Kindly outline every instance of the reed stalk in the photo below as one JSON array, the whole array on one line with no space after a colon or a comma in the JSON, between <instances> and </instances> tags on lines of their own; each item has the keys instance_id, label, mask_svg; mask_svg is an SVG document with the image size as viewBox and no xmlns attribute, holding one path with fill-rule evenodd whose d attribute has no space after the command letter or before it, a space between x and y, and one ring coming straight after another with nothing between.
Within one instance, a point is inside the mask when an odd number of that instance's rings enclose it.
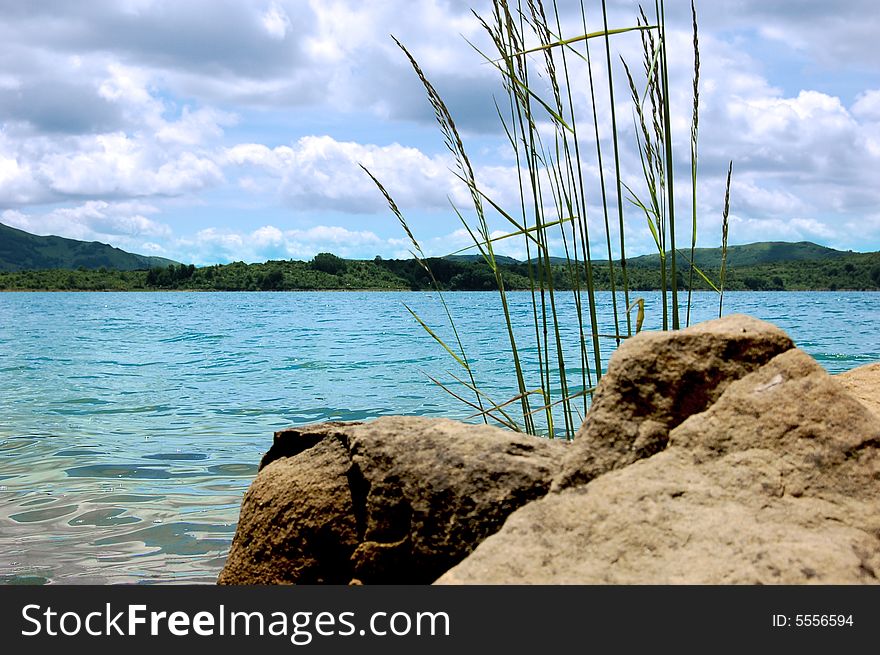
<instances>
[{"instance_id":1,"label":"reed stalk","mask_svg":"<svg viewBox=\"0 0 880 655\"><path fill-rule=\"evenodd\" d=\"M614 158L619 230L620 254L620 259L626 306L630 306L628 282L626 267L625 229L624 222L622 183L615 102L612 61L610 47L610 36L608 26L606 1L602 0L601 4L605 34L605 46L609 96L612 124L612 139ZM632 330L630 316L627 311L627 335L632 335Z\"/></svg>"},{"instance_id":2,"label":"reed stalk","mask_svg":"<svg viewBox=\"0 0 880 655\"><path fill-rule=\"evenodd\" d=\"M733 164L732 160L729 164L727 176L724 205L722 220L722 255L721 266L719 276L720 280L719 289L719 319L722 315L724 290L724 284L727 271L727 256L728 240L730 188Z\"/></svg>"},{"instance_id":3,"label":"reed stalk","mask_svg":"<svg viewBox=\"0 0 880 655\"><path fill-rule=\"evenodd\" d=\"M692 193L692 216L690 262L686 319L686 326L690 326L695 260L694 262L697 237L697 157L699 114L699 90L700 66L698 29L696 9L694 0L691 1L693 36L694 62L693 89L693 108L691 125L690 140L691 183Z\"/></svg>"},{"instance_id":4,"label":"reed stalk","mask_svg":"<svg viewBox=\"0 0 880 655\"><path fill-rule=\"evenodd\" d=\"M494 105L515 160L519 194L515 209L506 209L480 186L451 113L408 49L395 39L423 85L454 164L453 174L468 188L472 204L467 211L452 207L495 279L518 391L505 401L496 403L479 387L452 315L436 285L456 342L450 347L413 311L411 316L468 372L466 377L450 376L474 397L470 400L433 376L432 381L476 411L470 418L490 419L508 428L572 439L603 370L602 338L618 343L641 330L646 311L642 297L631 301L627 268L624 193L644 214L661 260L663 329L679 327L671 121L664 1L655 0L653 25L642 11L633 26L610 28L605 0L601 1L603 30L590 32L583 0L580 5L583 35L564 36L557 0L553 0L549 16L543 0L492 0L490 19L475 15L490 38L494 53L476 52L500 74L507 101ZM630 32L641 34L644 56L645 90L641 93L627 62L621 60L630 88L637 143L645 189L639 192L624 183L610 42ZM613 335L600 331L603 310L597 300L596 276L607 269L593 254L587 211L586 154L579 131L583 118L574 92L586 79L598 171L608 275L611 288L610 309ZM512 237L524 240L530 304L529 351L534 354L536 371L525 368L502 273L495 256L495 243ZM698 98L699 66L696 11L692 1L695 58L693 118L691 130L692 234L686 322L690 321L691 291L695 272L715 287L695 265ZM599 38L604 44L610 118L609 134L601 134L590 41ZM561 322L557 275L567 275L577 316L577 345L567 342ZM603 142L611 141L616 195L620 264L614 261ZM402 214L383 186L368 171L413 243L413 254L436 283L425 256ZM511 231L500 236L491 236L489 219L507 221ZM561 244L565 266L555 266L552 256L556 244ZM723 243L726 254L729 177L725 203ZM623 289L625 333L616 295ZM574 347L577 353L574 367L569 361Z\"/></svg>"},{"instance_id":5,"label":"reed stalk","mask_svg":"<svg viewBox=\"0 0 880 655\"><path fill-rule=\"evenodd\" d=\"M666 161L667 184L666 189L668 196L667 207L671 257L672 330L679 329L678 290L676 263L677 258L675 236L673 143L671 132L668 83L667 47L664 0L660 0L658 10L655 2L655 7L659 22L659 38L661 46L661 68L663 94L664 146Z\"/></svg>"}]
</instances>

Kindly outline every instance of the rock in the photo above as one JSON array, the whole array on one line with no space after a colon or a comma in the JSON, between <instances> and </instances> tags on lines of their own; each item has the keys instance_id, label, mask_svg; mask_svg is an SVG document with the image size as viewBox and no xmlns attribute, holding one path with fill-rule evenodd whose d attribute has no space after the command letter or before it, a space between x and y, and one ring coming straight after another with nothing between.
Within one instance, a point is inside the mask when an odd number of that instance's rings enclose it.
<instances>
[{"instance_id":1,"label":"rock","mask_svg":"<svg viewBox=\"0 0 880 655\"><path fill-rule=\"evenodd\" d=\"M499 532L487 538L466 559L438 579L439 584L554 583L646 584L663 583L722 584L740 583L823 584L877 583L880 572L880 421L804 352L790 349L759 369L730 384L710 408L683 421L671 433L665 451L600 476L585 485L554 492L514 512Z\"/></svg>"},{"instance_id":2,"label":"rock","mask_svg":"<svg viewBox=\"0 0 880 655\"><path fill-rule=\"evenodd\" d=\"M243 501L240 520L226 564L218 580L222 584L326 583L428 583L461 560L480 542L499 529L511 512L546 493L566 448L562 442L529 437L487 426L467 425L450 420L409 417L384 417L368 423L330 423L276 432L274 444L261 463L261 469Z\"/></svg>"},{"instance_id":3,"label":"rock","mask_svg":"<svg viewBox=\"0 0 880 655\"><path fill-rule=\"evenodd\" d=\"M278 435L273 450L285 449L290 455L263 458L260 471L244 497L238 525L229 556L218 580L219 584L272 584L295 581L305 583L344 582L339 573L350 569L350 554L358 543L358 528L350 487L349 471L352 467L349 452L341 440L334 437L335 430L343 431L347 426L324 424L279 442ZM287 464L295 459L297 466ZM295 446L300 452L291 452Z\"/></svg>"},{"instance_id":4,"label":"rock","mask_svg":"<svg viewBox=\"0 0 880 655\"><path fill-rule=\"evenodd\" d=\"M880 418L880 363L875 363L856 368L836 376L835 377L848 391L876 415Z\"/></svg>"},{"instance_id":5,"label":"rock","mask_svg":"<svg viewBox=\"0 0 880 655\"><path fill-rule=\"evenodd\" d=\"M554 485L557 490L584 483L607 471L626 466L666 448L670 431L691 415L703 411L717 399L730 383L757 369L775 356L794 347L792 340L781 330L769 323L743 315L732 315L672 332L643 332L623 342L610 359L607 372L598 385L587 419L577 434Z\"/></svg>"},{"instance_id":6,"label":"rock","mask_svg":"<svg viewBox=\"0 0 880 655\"><path fill-rule=\"evenodd\" d=\"M873 501L880 486L880 421L805 352L792 350L776 358L758 371L733 385L708 411L690 418L672 433L670 446L686 450L696 464L735 452L759 449L775 451L787 467L785 478L786 493L794 496L829 493Z\"/></svg>"}]
</instances>

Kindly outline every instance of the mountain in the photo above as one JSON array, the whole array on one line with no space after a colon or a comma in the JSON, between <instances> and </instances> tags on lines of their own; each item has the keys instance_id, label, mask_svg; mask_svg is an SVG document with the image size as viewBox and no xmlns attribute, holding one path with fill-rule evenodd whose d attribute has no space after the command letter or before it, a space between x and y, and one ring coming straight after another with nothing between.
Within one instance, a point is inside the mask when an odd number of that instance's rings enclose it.
<instances>
[{"instance_id":1,"label":"mountain","mask_svg":"<svg viewBox=\"0 0 880 655\"><path fill-rule=\"evenodd\" d=\"M742 267L778 263L827 260L839 258L853 253L833 249L810 242L760 242L744 245L728 246L727 262L730 267ZM716 268L720 267L722 253L721 248L696 248L694 255L695 264L700 268ZM652 254L627 259L627 265L654 267L659 265L659 254ZM690 248L679 248L679 262L689 262Z\"/></svg>"},{"instance_id":2,"label":"mountain","mask_svg":"<svg viewBox=\"0 0 880 655\"><path fill-rule=\"evenodd\" d=\"M460 262L483 262L484 260L483 256L479 254L475 254L471 255L446 255L443 259ZM495 257L496 262L503 265L510 265L522 263L518 260L510 257L496 254Z\"/></svg>"},{"instance_id":3,"label":"mountain","mask_svg":"<svg viewBox=\"0 0 880 655\"><path fill-rule=\"evenodd\" d=\"M8 272L26 270L63 269L98 269L102 267L113 270L137 270L168 266L178 263L168 259L129 253L109 245L97 242L87 242L55 236L37 236L21 230L0 224L0 271Z\"/></svg>"},{"instance_id":4,"label":"mountain","mask_svg":"<svg viewBox=\"0 0 880 655\"><path fill-rule=\"evenodd\" d=\"M62 291L190 290L197 291L398 290L429 291L437 288L452 291L497 291L497 276L482 260L471 258L428 258L429 273L414 259L347 260L324 252L310 261L288 260L249 264L242 262L197 268L183 265L139 270L51 270L0 272L0 290ZM724 287L728 291L829 290L880 291L880 253L853 253L825 252L825 259L796 259L816 250L812 244L788 244L791 248L767 248L758 243L758 247L743 247L733 251L737 257L766 262L731 267L725 276ZM627 282L631 292L656 291L664 286L657 259L644 258L641 263L627 267ZM538 288L547 275L534 276L523 262L499 265L505 288L512 291ZM581 290L585 288L586 270L579 266L577 279L569 267L554 265L551 270L555 290L571 290L579 278ZM708 290L715 284L698 275L685 275L689 267L680 255L679 288L684 290L691 280L695 290ZM607 291L611 289L610 268L598 261L591 271L594 290ZM709 263L701 269L709 280L719 281L719 267L710 265L719 252L710 250L699 253ZM623 268L614 266L616 288L621 290ZM766 263L768 249L774 261Z\"/></svg>"},{"instance_id":5,"label":"mountain","mask_svg":"<svg viewBox=\"0 0 880 655\"><path fill-rule=\"evenodd\" d=\"M730 267L741 267L775 263L828 260L852 254L852 252L840 251L810 242L760 242L744 245L728 246L727 262ZM719 268L721 261L721 248L696 248L694 256L696 265L701 268ZM658 253L627 258L627 265L647 267L658 267L660 259ZM449 255L445 259L469 262L482 260L481 255ZM525 263L509 257L495 256L499 263L510 265ZM685 263L689 260L690 252L689 248L679 248L679 262ZM565 265L567 261L565 257L552 256L549 261L553 265ZM594 257L593 262L607 261L600 257Z\"/></svg>"}]
</instances>

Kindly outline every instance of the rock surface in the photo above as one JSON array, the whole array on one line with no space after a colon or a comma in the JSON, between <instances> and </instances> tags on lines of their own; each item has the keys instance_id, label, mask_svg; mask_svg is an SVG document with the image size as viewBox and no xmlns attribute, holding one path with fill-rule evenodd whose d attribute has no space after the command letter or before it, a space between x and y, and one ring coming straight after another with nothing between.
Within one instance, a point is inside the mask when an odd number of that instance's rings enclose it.
<instances>
[{"instance_id":1,"label":"rock surface","mask_svg":"<svg viewBox=\"0 0 880 655\"><path fill-rule=\"evenodd\" d=\"M614 353L585 423L572 445L441 419L390 417L363 424L327 423L279 432L244 500L238 529L220 582L231 584L321 583L425 583L454 584L559 583L828 584L877 583L880 576L880 363L832 377L776 327L745 316L732 316L673 333L643 333L627 341Z\"/></svg>"},{"instance_id":2,"label":"rock surface","mask_svg":"<svg viewBox=\"0 0 880 655\"><path fill-rule=\"evenodd\" d=\"M578 432L554 486L560 489L582 484L605 472L625 466L661 451L666 447L670 431L691 415L701 412L718 399L729 384L762 366L775 356L795 346L787 334L772 324L744 315L732 315L673 332L643 332L625 341L611 357L607 372L598 386L586 421Z\"/></svg>"},{"instance_id":3,"label":"rock surface","mask_svg":"<svg viewBox=\"0 0 880 655\"><path fill-rule=\"evenodd\" d=\"M222 584L345 583L428 583L468 555L475 546L500 528L510 512L546 494L566 448L564 444L524 436L487 426L469 426L449 420L408 417L389 417L362 424L330 423L279 432L243 502L238 528L225 566L218 581Z\"/></svg>"},{"instance_id":4,"label":"rock surface","mask_svg":"<svg viewBox=\"0 0 880 655\"><path fill-rule=\"evenodd\" d=\"M672 429L666 450L621 469L601 475L585 485L550 494L514 512L499 532L483 541L468 558L439 578L439 584L551 583L679 583L718 584L741 583L830 584L877 583L880 572L880 421L804 352L790 349L757 370L729 384L714 404Z\"/></svg>"},{"instance_id":5,"label":"rock surface","mask_svg":"<svg viewBox=\"0 0 880 655\"><path fill-rule=\"evenodd\" d=\"M880 363L875 363L856 368L836 376L835 377L847 390L877 416L880 417Z\"/></svg>"}]
</instances>

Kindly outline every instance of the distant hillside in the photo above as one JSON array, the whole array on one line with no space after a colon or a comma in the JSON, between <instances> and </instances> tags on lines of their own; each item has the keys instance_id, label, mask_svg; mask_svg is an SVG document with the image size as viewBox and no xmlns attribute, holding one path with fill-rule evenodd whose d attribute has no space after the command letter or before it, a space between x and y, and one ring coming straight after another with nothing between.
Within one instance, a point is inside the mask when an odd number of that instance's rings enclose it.
<instances>
[{"instance_id":1,"label":"distant hillside","mask_svg":"<svg viewBox=\"0 0 880 655\"><path fill-rule=\"evenodd\" d=\"M10 272L28 270L67 269L93 269L106 268L112 270L142 270L160 266L166 266L178 263L168 259L129 253L109 245L97 242L86 242L54 236L37 236L24 231L0 224L0 271Z\"/></svg>"},{"instance_id":2,"label":"distant hillside","mask_svg":"<svg viewBox=\"0 0 880 655\"><path fill-rule=\"evenodd\" d=\"M484 262L482 255L476 254L474 255L447 255L442 259L461 262ZM496 254L495 258L498 263L504 265L518 265L523 264L526 262L510 257ZM564 265L568 263L564 257L552 256L549 258L552 265ZM529 261L535 262L537 258L533 258Z\"/></svg>"},{"instance_id":3,"label":"distant hillside","mask_svg":"<svg viewBox=\"0 0 880 655\"><path fill-rule=\"evenodd\" d=\"M849 255L854 253L836 250L810 242L760 242L749 244L728 247L727 260L730 267L745 267L766 264L805 261L823 261ZM701 268L719 268L721 261L721 248L697 248L695 252L695 264ZM658 254L651 254L626 259L628 265L643 267L659 267L660 258ZM471 262L483 260L480 255L449 255L446 259ZM499 263L510 265L525 263L509 257L495 256ZM549 261L553 265L565 265L568 261L563 257L552 256ZM681 248L679 252L679 259L682 263L690 254L689 248ZM593 261L602 261L601 257Z\"/></svg>"},{"instance_id":4,"label":"distant hillside","mask_svg":"<svg viewBox=\"0 0 880 655\"><path fill-rule=\"evenodd\" d=\"M452 261L465 262L483 262L484 260L483 256L479 254L475 254L471 255L448 255L443 258L444 259ZM495 257L496 262L503 265L518 264L522 262L514 258L496 254Z\"/></svg>"},{"instance_id":5,"label":"distant hillside","mask_svg":"<svg viewBox=\"0 0 880 655\"><path fill-rule=\"evenodd\" d=\"M416 259L396 259L348 260L329 253L320 253L308 262L291 260L249 264L241 262L197 268L192 265L169 265L165 259L148 270L118 270L104 264L97 269L0 271L0 290L196 290L200 291L387 290L433 290L435 282L444 291L488 291L497 289L496 275L479 256L428 258L429 274ZM734 263L727 270L724 287L729 291L822 290L880 290L880 252L868 253L842 252L808 243L794 244L764 243L730 248L729 256ZM627 283L631 292L661 290L663 283L658 258L649 256L631 259L627 271ZM499 266L505 288L509 290L528 290L549 280L546 269L536 278L534 267L507 257ZM554 289L585 288L587 273L584 266L572 267L553 263L550 272ZM702 271L710 280L719 281L720 253L719 249L701 249L696 255ZM711 285L699 275L688 275L687 259L679 257L678 289L686 289L691 277L696 290L709 290ZM592 269L592 283L597 291L611 289L610 267L597 260ZM623 268L614 265L615 289L623 289ZM81 244L106 249L114 254L137 257L100 244Z\"/></svg>"},{"instance_id":6,"label":"distant hillside","mask_svg":"<svg viewBox=\"0 0 880 655\"><path fill-rule=\"evenodd\" d=\"M732 267L744 267L769 264L804 261L818 261L834 259L854 253L833 249L810 242L759 242L750 244L730 246L727 253L727 264ZM697 248L695 252L695 264L701 268L719 268L721 263L721 248ZM637 266L659 266L659 255L652 254L628 259L626 263ZM690 252L689 248L681 248L679 254L680 262L685 257L689 258Z\"/></svg>"}]
</instances>

